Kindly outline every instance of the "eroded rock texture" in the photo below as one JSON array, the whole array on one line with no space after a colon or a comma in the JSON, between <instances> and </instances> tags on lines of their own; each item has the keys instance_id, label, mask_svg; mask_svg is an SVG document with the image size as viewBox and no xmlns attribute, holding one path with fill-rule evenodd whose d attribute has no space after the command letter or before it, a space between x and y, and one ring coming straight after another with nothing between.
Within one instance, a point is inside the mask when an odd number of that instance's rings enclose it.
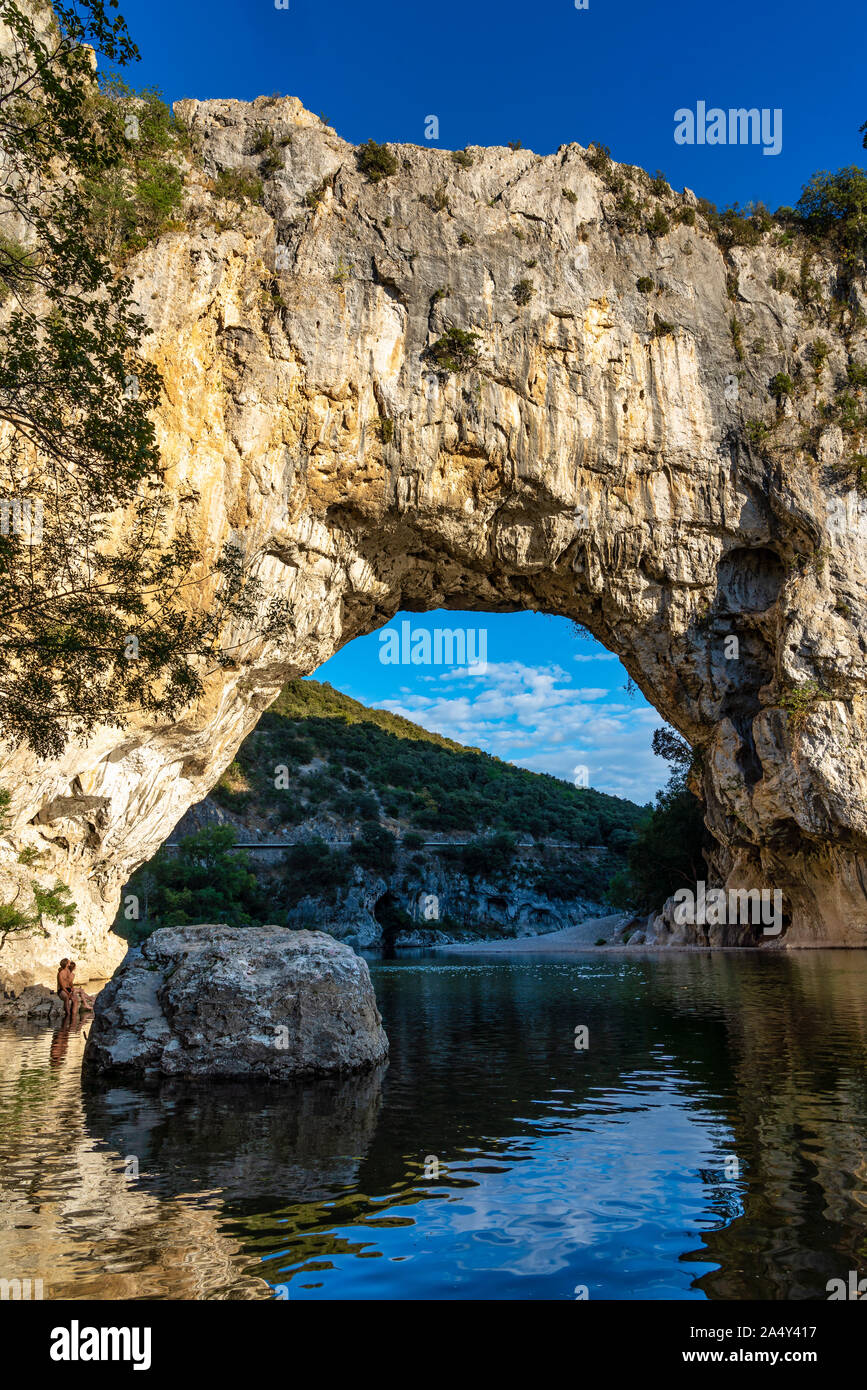
<instances>
[{"instance_id":1,"label":"eroded rock texture","mask_svg":"<svg viewBox=\"0 0 867 1390\"><path fill-rule=\"evenodd\" d=\"M525 150L473 150L469 168L433 148L397 147L398 172L373 184L357 169L354 149L292 99L181 103L200 155L190 174L188 221L137 259L139 299L155 330L150 348L166 379L160 431L177 503L176 525L189 524L212 560L229 537L241 541L271 591L290 597L294 624L285 642L265 644L242 631L236 669L209 677L205 697L176 724L110 730L50 765L7 752L0 777L14 792L12 836L4 843L4 896L30 876L15 860L27 845L42 849L44 878L69 881L81 909L76 933L5 946L0 956L7 981L49 980L59 954L75 954L81 975L111 970L120 950L107 933L123 882L164 840L187 807L204 797L284 681L315 670L341 645L407 609L540 610L577 619L619 656L642 691L700 752L708 825L718 844L710 877L734 885L779 887L786 893L785 945L865 944L864 852L867 836L863 631L867 505L841 469L850 441L818 415L851 360L865 361L864 296L856 284L843 305L835 269L816 256L808 267L820 311L805 309L789 287L799 284L800 252L779 245L776 232L725 257L701 218L657 235L623 228L623 205L574 144L545 159ZM256 129L265 125L282 144L283 170L266 175L263 206L241 206L215 197L212 180L222 169L262 170ZM444 374L424 355L450 325L478 334L478 365ZM692 195L658 197L638 170L627 187L649 207L689 207ZM768 380L802 363L801 384L777 415ZM752 933L718 927L714 942L753 940ZM824 338L828 359L814 368L809 347ZM765 443L750 423L759 419L775 427ZM787 705L796 693L804 708L796 726ZM210 602L207 582L190 602Z\"/></svg>"},{"instance_id":2,"label":"eroded rock texture","mask_svg":"<svg viewBox=\"0 0 867 1390\"><path fill-rule=\"evenodd\" d=\"M386 1061L388 1047L365 959L324 933L269 927L198 926L160 929L147 939L140 954L128 957L111 982L99 993L84 1058L85 1069L137 1078L180 1077L257 1078L264 1080L287 1080L367 1069Z\"/></svg>"}]
</instances>

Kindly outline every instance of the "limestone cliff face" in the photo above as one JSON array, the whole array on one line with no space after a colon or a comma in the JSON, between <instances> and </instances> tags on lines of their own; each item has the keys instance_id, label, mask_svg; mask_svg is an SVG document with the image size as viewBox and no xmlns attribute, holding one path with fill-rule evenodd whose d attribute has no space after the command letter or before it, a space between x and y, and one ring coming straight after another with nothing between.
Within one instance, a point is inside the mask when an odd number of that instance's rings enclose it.
<instances>
[{"instance_id":1,"label":"limestone cliff face","mask_svg":"<svg viewBox=\"0 0 867 1390\"><path fill-rule=\"evenodd\" d=\"M864 700L867 501L845 479L845 436L818 414L851 360L867 361L863 290L831 309L836 273L817 256L808 267L824 309L808 312L781 283L798 284L801 257L774 233L725 257L701 218L656 236L618 229L618 201L575 144L545 159L525 150L472 150L468 168L436 149L394 147L398 172L375 184L357 170L355 151L293 99L181 103L200 155L189 176L189 219L135 262L140 303L155 330L150 349L166 380L159 430L177 501L176 525L189 524L212 559L228 537L241 541L269 590L292 600L292 633L279 644L239 631L237 667L209 677L204 698L171 727L137 722L48 763L6 750L0 780L13 791L13 830L3 846L4 899L32 873L16 864L22 847L43 851L40 873L68 881L80 906L78 934L4 946L0 968L13 983L45 978L59 953L75 953L83 970L109 971L120 951L106 933L123 883L213 784L285 680L313 671L344 643L387 622L400 608L536 609L577 619L619 656L648 699L700 750L708 826L719 844L713 868L719 882L780 887L787 897L786 945L866 943L867 749ZM283 170L266 175L263 205L243 207L216 197L212 180L223 168L260 172L259 127L282 144ZM424 353L450 325L478 334L478 364L442 374ZM777 416L768 380L804 362L803 386ZM672 211L692 196L654 198L641 171L631 172L633 192ZM821 337L830 353L814 372L809 349ZM755 444L757 419L775 425L767 443ZM713 940L741 940L738 929L717 928ZM189 601L209 603L206 584ZM793 721L792 692L805 708Z\"/></svg>"}]
</instances>

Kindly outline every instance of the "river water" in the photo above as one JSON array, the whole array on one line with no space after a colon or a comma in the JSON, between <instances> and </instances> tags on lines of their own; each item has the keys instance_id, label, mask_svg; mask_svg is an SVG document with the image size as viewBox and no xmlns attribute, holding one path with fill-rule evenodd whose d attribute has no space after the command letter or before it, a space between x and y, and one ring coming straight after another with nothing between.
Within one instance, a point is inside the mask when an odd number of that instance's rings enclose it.
<instances>
[{"instance_id":1,"label":"river water","mask_svg":"<svg viewBox=\"0 0 867 1390\"><path fill-rule=\"evenodd\" d=\"M42 1279L45 1298L161 1298L416 1299L825 1299L827 1281L867 1270L867 954L847 952L628 955L599 951L565 957L430 956L370 963L391 1046L390 1065L379 1075L300 1088L223 1085L82 1088L80 1065L87 1025L57 1032L0 1026L0 1278Z\"/></svg>"}]
</instances>

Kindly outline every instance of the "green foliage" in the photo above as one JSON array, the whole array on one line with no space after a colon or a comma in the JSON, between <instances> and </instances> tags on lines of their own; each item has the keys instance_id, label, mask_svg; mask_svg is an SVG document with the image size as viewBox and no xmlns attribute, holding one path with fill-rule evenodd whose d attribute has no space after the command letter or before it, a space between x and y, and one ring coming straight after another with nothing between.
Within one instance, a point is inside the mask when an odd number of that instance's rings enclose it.
<instances>
[{"instance_id":1,"label":"green foliage","mask_svg":"<svg viewBox=\"0 0 867 1390\"><path fill-rule=\"evenodd\" d=\"M784 692L780 700L780 705L788 714L790 727L797 733L804 727L810 715L820 702L832 699L832 695L814 680L807 680L799 685L791 687Z\"/></svg>"},{"instance_id":2,"label":"green foliage","mask_svg":"<svg viewBox=\"0 0 867 1390\"><path fill-rule=\"evenodd\" d=\"M752 419L745 422L745 434L750 443L756 446L761 446L765 441L771 432L771 427L765 422L759 419Z\"/></svg>"},{"instance_id":3,"label":"green foliage","mask_svg":"<svg viewBox=\"0 0 867 1390\"><path fill-rule=\"evenodd\" d=\"M570 901L582 898L598 901L606 901L613 877L618 873L622 874L626 866L621 854L606 853L598 858L580 858L568 853L546 851L543 856L543 861L531 874L531 885L535 891L555 900ZM625 832L627 842L631 844L634 837L632 831Z\"/></svg>"},{"instance_id":4,"label":"green foliage","mask_svg":"<svg viewBox=\"0 0 867 1390\"><path fill-rule=\"evenodd\" d=\"M0 536L0 721L11 744L27 743L39 756L57 756L72 738L86 738L98 725L121 724L131 708L168 718L202 690L200 659L227 663L220 637L228 617L252 613L260 594L237 550L226 550L218 564L209 568L182 524L169 537L166 522L169 498L151 416L162 394L159 373L141 354L147 328L135 305L132 283L108 257L122 256L166 228L180 205L181 181L176 159L184 153L187 138L153 90L136 97L118 78L94 79L88 44L104 59L122 66L137 55L121 19L109 19L102 0L55 5L58 28L45 37L15 0L0 0L7 36L0 58L0 141L7 167L0 193L0 218L19 228L26 254L8 239L0 250L0 281L8 299L0 350L0 494L41 517L41 542L16 534ZM210 586L218 602L188 612L184 590ZM140 655L128 660L127 636L134 634Z\"/></svg>"},{"instance_id":5,"label":"green foliage","mask_svg":"<svg viewBox=\"0 0 867 1390\"><path fill-rule=\"evenodd\" d=\"M270 904L263 894L246 852L233 850L238 836L232 826L210 826L181 839L176 852L163 847L150 863L134 875L124 891L124 897L136 895L143 915L136 921L127 921L122 910L114 925L121 934L138 942L160 927L205 924L240 926L260 924L265 920Z\"/></svg>"},{"instance_id":6,"label":"green foliage","mask_svg":"<svg viewBox=\"0 0 867 1390\"><path fill-rule=\"evenodd\" d=\"M577 204L578 200L577 194L571 189L563 187L561 191L564 198L572 204Z\"/></svg>"},{"instance_id":7,"label":"green foliage","mask_svg":"<svg viewBox=\"0 0 867 1390\"><path fill-rule=\"evenodd\" d=\"M283 156L278 148L271 148L265 155L260 166L261 171L264 178L269 178L282 170L284 166Z\"/></svg>"},{"instance_id":8,"label":"green foliage","mask_svg":"<svg viewBox=\"0 0 867 1390\"><path fill-rule=\"evenodd\" d=\"M305 897L309 896L331 904L336 900L338 889L345 887L351 877L351 863L345 851L331 848L321 837L302 844L295 845L286 851L280 876L280 886L278 893L286 907L292 909Z\"/></svg>"},{"instance_id":9,"label":"green foliage","mask_svg":"<svg viewBox=\"0 0 867 1390\"><path fill-rule=\"evenodd\" d=\"M585 154L585 160L589 168L601 176L607 175L611 171L612 162L610 149L606 146L596 143L589 146Z\"/></svg>"},{"instance_id":10,"label":"green foliage","mask_svg":"<svg viewBox=\"0 0 867 1390\"><path fill-rule=\"evenodd\" d=\"M780 371L770 380L769 389L772 396L776 399L778 406L782 404L783 400L793 395L795 390L795 384L790 375L784 371Z\"/></svg>"},{"instance_id":11,"label":"green foliage","mask_svg":"<svg viewBox=\"0 0 867 1390\"><path fill-rule=\"evenodd\" d=\"M654 810L638 828L634 841L628 852L626 873L614 888L614 898L640 912L648 912L658 907L680 887L695 883L704 876L703 847L705 834L700 800L687 788L687 778L693 762L692 749L671 730L657 730L653 740L654 752L673 764L668 786L658 792Z\"/></svg>"},{"instance_id":12,"label":"green foliage","mask_svg":"<svg viewBox=\"0 0 867 1390\"><path fill-rule=\"evenodd\" d=\"M858 491L863 494L867 494L867 454L859 452L852 455L843 466L843 471L849 475Z\"/></svg>"},{"instance_id":13,"label":"green foliage","mask_svg":"<svg viewBox=\"0 0 867 1390\"><path fill-rule=\"evenodd\" d=\"M637 200L630 191L623 188L618 193L614 216L615 223L621 231L636 231L640 229L645 206Z\"/></svg>"},{"instance_id":14,"label":"green foliage","mask_svg":"<svg viewBox=\"0 0 867 1390\"><path fill-rule=\"evenodd\" d=\"M445 857L453 857L459 861L464 873L471 878L481 877L495 879L503 877L512 867L515 856L517 839L516 835L501 831L491 837L480 838L472 840L450 852L446 852Z\"/></svg>"},{"instance_id":15,"label":"green foliage","mask_svg":"<svg viewBox=\"0 0 867 1390\"><path fill-rule=\"evenodd\" d=\"M77 912L69 887L58 879L49 890L31 880L34 907L28 911L18 908L15 901L11 903L0 903L0 951L10 936L29 937L34 935L47 936L45 918L58 923L67 930L73 925ZM9 830L8 813L12 795L6 789L0 787L0 836ZM38 853L24 851L19 857L19 863L30 865Z\"/></svg>"},{"instance_id":16,"label":"green foliage","mask_svg":"<svg viewBox=\"0 0 867 1390\"><path fill-rule=\"evenodd\" d=\"M674 214L674 219L676 223L689 226L694 226L696 221L696 216L695 209L691 206L685 206L677 209Z\"/></svg>"},{"instance_id":17,"label":"green foliage","mask_svg":"<svg viewBox=\"0 0 867 1390\"><path fill-rule=\"evenodd\" d=\"M43 919L47 918L60 924L68 930L73 924L78 910L72 898L70 887L57 879L52 889L45 889L33 881L31 885L40 927L44 926Z\"/></svg>"},{"instance_id":18,"label":"green foliage","mask_svg":"<svg viewBox=\"0 0 867 1390\"><path fill-rule=\"evenodd\" d=\"M474 162L473 156L465 149L464 150L452 152L451 157L454 163L463 168L469 168L473 166Z\"/></svg>"},{"instance_id":19,"label":"green foliage","mask_svg":"<svg viewBox=\"0 0 867 1390\"><path fill-rule=\"evenodd\" d=\"M223 169L214 181L214 192L216 196L242 205L248 203L261 203L264 191L262 177L241 169Z\"/></svg>"},{"instance_id":20,"label":"green foliage","mask_svg":"<svg viewBox=\"0 0 867 1390\"><path fill-rule=\"evenodd\" d=\"M4 302L11 294L27 294L32 279L38 268L38 262L33 252L0 231L0 303Z\"/></svg>"},{"instance_id":21,"label":"green foliage","mask_svg":"<svg viewBox=\"0 0 867 1390\"><path fill-rule=\"evenodd\" d=\"M255 155L264 155L276 147L276 140L273 130L268 125L260 124L255 127L251 142L251 153Z\"/></svg>"},{"instance_id":22,"label":"green foliage","mask_svg":"<svg viewBox=\"0 0 867 1390\"><path fill-rule=\"evenodd\" d=\"M709 227L723 250L729 250L735 246L754 246L760 243L763 237L773 226L773 219L765 206L760 203L748 205L745 210L741 210L737 202L719 211L712 202L700 198L699 208Z\"/></svg>"},{"instance_id":23,"label":"green foliage","mask_svg":"<svg viewBox=\"0 0 867 1390\"><path fill-rule=\"evenodd\" d=\"M0 903L0 950L2 950L10 936L16 936L20 938L48 934L40 925L38 916L32 912L25 912L15 906L14 902L10 904Z\"/></svg>"},{"instance_id":24,"label":"green foliage","mask_svg":"<svg viewBox=\"0 0 867 1390\"><path fill-rule=\"evenodd\" d=\"M529 279L523 278L513 287L513 297L519 306L525 306L529 304L535 292L533 284Z\"/></svg>"},{"instance_id":25,"label":"green foliage","mask_svg":"<svg viewBox=\"0 0 867 1390\"><path fill-rule=\"evenodd\" d=\"M443 373L458 373L477 366L479 354L478 350L479 336L473 332L450 326L436 342L425 349L423 356L437 367Z\"/></svg>"},{"instance_id":26,"label":"green foliage","mask_svg":"<svg viewBox=\"0 0 867 1390\"><path fill-rule=\"evenodd\" d=\"M843 391L838 395L833 403L831 413L839 422L841 428L845 434L857 435L867 429L867 411L863 400L857 392L849 391Z\"/></svg>"},{"instance_id":27,"label":"green foliage","mask_svg":"<svg viewBox=\"0 0 867 1390\"><path fill-rule=\"evenodd\" d=\"M654 288L654 282L652 278L647 276L642 276L636 281L636 286L639 291L644 294L649 294L653 292Z\"/></svg>"},{"instance_id":28,"label":"green foliage","mask_svg":"<svg viewBox=\"0 0 867 1390\"><path fill-rule=\"evenodd\" d=\"M670 230L670 221L661 208L656 208L651 218L646 227L647 232L653 237L659 237L667 234Z\"/></svg>"},{"instance_id":29,"label":"green foliage","mask_svg":"<svg viewBox=\"0 0 867 1390\"><path fill-rule=\"evenodd\" d=\"M359 171L365 175L369 182L376 183L395 174L398 169L398 161L396 157L389 149L387 145L377 143L370 139L356 151L356 160Z\"/></svg>"},{"instance_id":30,"label":"green foliage","mask_svg":"<svg viewBox=\"0 0 867 1390\"><path fill-rule=\"evenodd\" d=\"M315 210L321 203L329 186L329 180L326 178L319 184L312 188L306 193L304 201L308 207Z\"/></svg>"},{"instance_id":31,"label":"green foliage","mask_svg":"<svg viewBox=\"0 0 867 1390\"><path fill-rule=\"evenodd\" d=\"M527 772L478 751L465 748L386 711L369 709L326 685L309 680L289 683L239 751L231 785L249 790L246 811L265 818L288 801L306 800L308 815L315 810L367 815L378 823L381 803L394 802L409 833L426 830L463 833L490 838L491 834L529 835L582 845L607 843L614 830L629 831L643 813L636 805L589 789L576 789L557 778ZM311 777L296 775L292 792L274 790L274 769L278 764L298 768L316 757L327 763L326 779L311 787Z\"/></svg>"},{"instance_id":32,"label":"green foliage","mask_svg":"<svg viewBox=\"0 0 867 1390\"><path fill-rule=\"evenodd\" d=\"M395 871L399 849L408 874L417 875L426 862L421 852L429 832L470 838L437 852L472 877L499 878L512 872L551 897L603 899L612 873L622 865L636 825L646 817L647 808L545 775L534 774L431 733L388 711L369 709L325 684L302 680L288 684L243 745L212 796L230 813L274 828L319 816L334 817L340 839L340 819L362 821L347 850L318 838L287 848L278 867L269 860L253 868L246 855L231 848L236 835L224 826L206 864L199 836L174 859L164 849L124 892L137 894L145 916L139 928L119 920L120 931L148 932L179 911L187 921L284 921L297 922L304 897L331 904L359 870L379 877ZM610 852L590 860L554 847L537 850L525 871L515 843L527 837L579 846L607 846ZM403 829L401 844L379 819L385 810ZM278 766L290 769L289 789L277 789L274 772ZM219 889L216 899L199 895L208 884Z\"/></svg>"},{"instance_id":33,"label":"green foliage","mask_svg":"<svg viewBox=\"0 0 867 1390\"><path fill-rule=\"evenodd\" d=\"M370 871L386 875L394 868L396 847L395 837L388 829L374 822L364 822L359 836L355 839L350 847L350 853L359 864Z\"/></svg>"},{"instance_id":34,"label":"green foliage","mask_svg":"<svg viewBox=\"0 0 867 1390\"><path fill-rule=\"evenodd\" d=\"M176 223L183 202L183 176L178 161L187 143L186 132L176 121L158 90L150 88L138 94L118 76L113 74L101 80L101 101L107 121L123 123L125 133L128 128L127 122L134 122L135 137L125 139L124 156L94 177L86 179L83 186L93 232L109 256L116 259L142 248Z\"/></svg>"},{"instance_id":35,"label":"green foliage","mask_svg":"<svg viewBox=\"0 0 867 1390\"><path fill-rule=\"evenodd\" d=\"M863 259L867 252L867 171L851 165L834 173L823 171L815 173L805 186L796 208L802 226L810 236L830 240L845 262L851 263Z\"/></svg>"},{"instance_id":36,"label":"green foliage","mask_svg":"<svg viewBox=\"0 0 867 1390\"><path fill-rule=\"evenodd\" d=\"M431 194L425 193L420 195L420 201L426 205L429 209L435 212L447 211L448 207L448 194L447 185L442 184Z\"/></svg>"},{"instance_id":37,"label":"green foliage","mask_svg":"<svg viewBox=\"0 0 867 1390\"><path fill-rule=\"evenodd\" d=\"M830 348L826 341L818 337L809 347L808 354L813 366L815 375L817 379L821 375L830 352Z\"/></svg>"},{"instance_id":38,"label":"green foliage","mask_svg":"<svg viewBox=\"0 0 867 1390\"><path fill-rule=\"evenodd\" d=\"M858 388L867 386L867 365L859 363L851 362L847 366L847 379L850 384Z\"/></svg>"},{"instance_id":39,"label":"green foliage","mask_svg":"<svg viewBox=\"0 0 867 1390\"><path fill-rule=\"evenodd\" d=\"M729 325L733 348L738 361L743 363L745 354L743 341L742 326L736 316L732 316Z\"/></svg>"}]
</instances>

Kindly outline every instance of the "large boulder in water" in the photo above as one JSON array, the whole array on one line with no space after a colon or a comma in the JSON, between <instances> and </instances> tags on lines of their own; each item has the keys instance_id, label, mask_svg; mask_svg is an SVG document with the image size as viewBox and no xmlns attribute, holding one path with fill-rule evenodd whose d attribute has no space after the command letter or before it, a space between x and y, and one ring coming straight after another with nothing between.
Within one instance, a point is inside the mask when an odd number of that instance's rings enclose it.
<instances>
[{"instance_id":1,"label":"large boulder in water","mask_svg":"<svg viewBox=\"0 0 867 1390\"><path fill-rule=\"evenodd\" d=\"M131 954L98 998L84 1060L86 1070L142 1077L256 1077L279 1080L352 1071L381 1063L389 1052L366 962L349 948L323 933L266 927L197 926L159 929L147 940L139 954Z\"/></svg>"}]
</instances>

